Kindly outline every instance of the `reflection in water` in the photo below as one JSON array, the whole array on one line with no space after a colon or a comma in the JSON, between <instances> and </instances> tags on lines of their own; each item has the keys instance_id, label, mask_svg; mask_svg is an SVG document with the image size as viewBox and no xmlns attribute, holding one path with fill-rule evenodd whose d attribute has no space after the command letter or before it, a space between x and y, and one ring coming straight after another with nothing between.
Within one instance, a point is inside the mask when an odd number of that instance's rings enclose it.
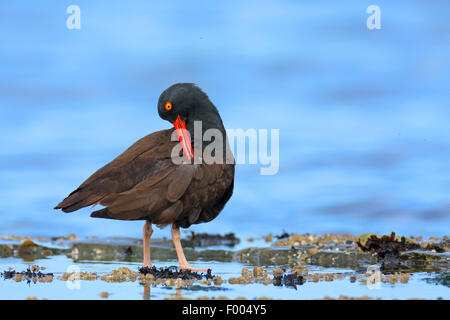
<instances>
[{"instance_id":1,"label":"reflection in water","mask_svg":"<svg viewBox=\"0 0 450 320\"><path fill-rule=\"evenodd\" d=\"M144 287L143 300L150 300L150 296L151 292L150 286L149 284L145 284L143 285Z\"/></svg>"}]
</instances>

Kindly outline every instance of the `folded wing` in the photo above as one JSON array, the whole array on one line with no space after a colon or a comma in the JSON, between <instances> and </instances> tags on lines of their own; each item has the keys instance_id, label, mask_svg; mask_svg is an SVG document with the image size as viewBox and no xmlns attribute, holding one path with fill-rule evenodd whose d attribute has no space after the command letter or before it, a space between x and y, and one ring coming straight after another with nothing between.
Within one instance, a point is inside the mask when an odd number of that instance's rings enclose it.
<instances>
[{"instance_id":1,"label":"folded wing","mask_svg":"<svg viewBox=\"0 0 450 320\"><path fill-rule=\"evenodd\" d=\"M65 212L72 212L84 207L101 203L106 198L111 199L111 196L132 190L143 182L156 184L157 180L165 174L168 174L173 164L170 158L171 152L176 143L170 141L170 135L173 130L162 130L149 135L139 140L131 146L123 153L93 174L65 199L54 208L61 209Z\"/></svg>"}]
</instances>

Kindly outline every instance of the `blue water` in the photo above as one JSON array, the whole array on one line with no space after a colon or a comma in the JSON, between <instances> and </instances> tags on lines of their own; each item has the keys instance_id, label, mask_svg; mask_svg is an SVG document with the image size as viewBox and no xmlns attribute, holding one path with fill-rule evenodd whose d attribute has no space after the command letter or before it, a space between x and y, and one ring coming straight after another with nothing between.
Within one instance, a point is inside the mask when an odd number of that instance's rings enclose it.
<instances>
[{"instance_id":1,"label":"blue water","mask_svg":"<svg viewBox=\"0 0 450 320\"><path fill-rule=\"evenodd\" d=\"M229 1L225 2L185 1L158 2L140 1L75 1L81 7L81 30L67 30L66 25L68 0L32 2L20 0L3 2L0 15L0 233L43 235L66 234L112 236L140 236L143 223L89 219L89 208L68 215L51 209L97 169L114 158L141 136L172 126L158 117L155 105L161 91L176 82L195 82L206 91L218 108L227 128L280 129L280 171L274 176L260 176L260 165L237 166L234 195L220 216L211 223L191 227L196 232L235 232L240 236L259 236L283 231L305 233L347 232L356 234L370 232L431 236L448 235L450 216L450 1L376 1L381 9L381 30L368 30L366 9L373 1L271 1ZM157 236L168 235L168 230L162 230Z\"/></svg>"},{"instance_id":2,"label":"blue water","mask_svg":"<svg viewBox=\"0 0 450 320\"><path fill-rule=\"evenodd\" d=\"M316 266L309 269L314 273L347 273L346 277L340 280L315 282L308 281L294 289L290 287L278 287L256 283L243 285L225 283L221 285L219 291L207 291L208 286L199 286L204 290L181 289L180 295L192 299L196 299L202 296L215 297L223 296L233 299L244 297L248 299L256 299L260 297L269 297L273 299L322 299L326 297L338 298L342 295L350 297L360 297L367 295L375 299L426 299L435 300L439 298L448 300L450 289L444 286L426 282L426 279L430 279L434 276L424 272L414 273L406 284L399 283L393 284L382 282L378 288L371 288L364 284L358 282L350 284L349 277L355 272L349 269L325 268ZM32 263L48 268L43 272L51 272L55 275L52 283L32 283L28 284L24 281L18 283L12 280L2 280L2 290L0 290L0 299L17 300L32 296L39 298L71 300L72 299L100 299L99 293L105 291L111 294L110 299L143 299L144 287L138 281L132 282L110 283L101 280L87 281L83 280L79 283L79 287L71 286L66 282L57 279L61 274L72 271L67 268L76 266L83 272L96 272L100 277L122 267L126 267L133 271L139 268L141 264L134 262L112 261L105 263L98 261L83 261L73 264L72 259L62 256L55 256L50 259L36 260ZM240 277L242 267L250 267L237 262L223 263L213 261L208 263L221 278L227 281L232 277ZM150 286L150 300L160 300L173 296L176 292L176 288L163 285ZM0 268L4 270L13 264L16 270L26 270L31 264L11 257L0 260ZM167 267L175 265L177 261L165 261L153 260L159 267ZM265 269L271 271L270 267ZM198 281L195 285L199 287Z\"/></svg>"}]
</instances>

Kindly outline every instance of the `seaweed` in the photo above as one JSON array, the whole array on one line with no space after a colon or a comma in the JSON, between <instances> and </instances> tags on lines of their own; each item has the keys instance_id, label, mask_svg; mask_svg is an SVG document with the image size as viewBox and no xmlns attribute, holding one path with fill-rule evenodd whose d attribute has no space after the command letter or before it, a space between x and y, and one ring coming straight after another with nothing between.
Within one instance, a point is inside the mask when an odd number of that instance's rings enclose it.
<instances>
[{"instance_id":1,"label":"seaweed","mask_svg":"<svg viewBox=\"0 0 450 320\"><path fill-rule=\"evenodd\" d=\"M364 251L369 251L377 253L378 257L383 260L391 258L399 258L400 252L410 250L420 249L422 247L413 241L402 236L401 238L395 236L395 232L392 232L391 235L380 236L373 234L367 234L363 235L358 239L357 243L360 248Z\"/></svg>"},{"instance_id":2,"label":"seaweed","mask_svg":"<svg viewBox=\"0 0 450 320\"><path fill-rule=\"evenodd\" d=\"M445 252L445 248L442 245L433 243L428 243L425 247L426 250L430 250L431 251L433 250L439 253L441 253Z\"/></svg>"},{"instance_id":3,"label":"seaweed","mask_svg":"<svg viewBox=\"0 0 450 320\"><path fill-rule=\"evenodd\" d=\"M157 279L177 279L179 278L183 280L188 280L195 279L199 280L204 279L212 279L215 277L211 273L211 269L207 270L206 274L202 273L192 272L189 270L178 270L172 267L165 268L161 268L157 269L154 265L151 268L147 267L143 267L139 268L139 273L144 274L149 274L153 275Z\"/></svg>"},{"instance_id":4,"label":"seaweed","mask_svg":"<svg viewBox=\"0 0 450 320\"><path fill-rule=\"evenodd\" d=\"M450 272L447 271L437 275L436 277L427 279L425 280L429 283L434 283L437 285L439 284L448 287L450 287Z\"/></svg>"},{"instance_id":5,"label":"seaweed","mask_svg":"<svg viewBox=\"0 0 450 320\"><path fill-rule=\"evenodd\" d=\"M13 279L19 282L23 280L26 280L28 284L32 282L32 280L35 284L38 279L46 280L40 282L50 282L53 278L53 273L44 273L35 268L35 266L31 266L33 267L29 267L24 271L20 272L13 270L7 270L3 272L0 273L0 277L2 277L6 280L9 279Z\"/></svg>"},{"instance_id":6,"label":"seaweed","mask_svg":"<svg viewBox=\"0 0 450 320\"><path fill-rule=\"evenodd\" d=\"M283 239L289 238L290 234L283 230L283 233L280 235L275 235L275 236L278 240Z\"/></svg>"},{"instance_id":7,"label":"seaweed","mask_svg":"<svg viewBox=\"0 0 450 320\"><path fill-rule=\"evenodd\" d=\"M295 273L285 274L273 277L273 284L276 286L282 286L291 287L295 289L297 289L297 285L301 285L305 283L303 276L299 275L298 274L294 272Z\"/></svg>"}]
</instances>

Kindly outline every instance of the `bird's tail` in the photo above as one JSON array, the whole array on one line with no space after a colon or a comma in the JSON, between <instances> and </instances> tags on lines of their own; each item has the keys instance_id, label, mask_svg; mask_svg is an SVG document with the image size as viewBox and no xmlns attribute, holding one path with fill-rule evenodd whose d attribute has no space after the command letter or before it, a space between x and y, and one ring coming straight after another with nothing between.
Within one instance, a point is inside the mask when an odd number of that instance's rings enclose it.
<instances>
[{"instance_id":1,"label":"bird's tail","mask_svg":"<svg viewBox=\"0 0 450 320\"><path fill-rule=\"evenodd\" d=\"M65 212L72 212L84 207L97 204L104 196L103 194L99 194L93 193L87 190L78 189L73 192L53 209L61 209Z\"/></svg>"},{"instance_id":2,"label":"bird's tail","mask_svg":"<svg viewBox=\"0 0 450 320\"><path fill-rule=\"evenodd\" d=\"M115 218L111 217L110 213L107 207L103 209L92 212L90 216L96 218L100 218L113 219Z\"/></svg>"}]
</instances>

